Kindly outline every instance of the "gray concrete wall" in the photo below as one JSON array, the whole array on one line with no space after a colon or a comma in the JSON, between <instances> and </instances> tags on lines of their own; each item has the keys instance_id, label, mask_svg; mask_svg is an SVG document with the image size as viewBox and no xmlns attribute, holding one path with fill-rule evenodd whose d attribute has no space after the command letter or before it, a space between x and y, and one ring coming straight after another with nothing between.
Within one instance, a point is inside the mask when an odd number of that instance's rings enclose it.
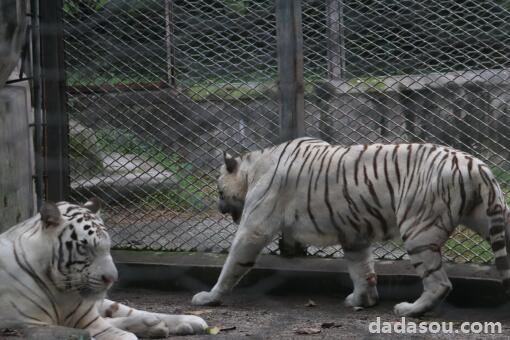
<instances>
[{"instance_id":1,"label":"gray concrete wall","mask_svg":"<svg viewBox=\"0 0 510 340\"><path fill-rule=\"evenodd\" d=\"M25 86L7 86L0 90L0 232L29 217L35 213L35 204L32 174L33 173L32 142L29 125L29 109L27 105L27 95Z\"/></svg>"},{"instance_id":2,"label":"gray concrete wall","mask_svg":"<svg viewBox=\"0 0 510 340\"><path fill-rule=\"evenodd\" d=\"M389 77L376 84L351 85L345 82L315 84L314 91L308 91L305 97L305 125L307 135L319 137L335 143L348 144L383 142L429 142L449 145L490 159L492 163L510 169L508 146L510 141L510 72L501 70L485 70L421 76ZM156 144L178 152L190 162L205 169L216 167L221 159L221 150L230 149L240 152L247 149L255 149L269 145L278 140L278 101L275 93L265 93L255 98L236 100L211 96L205 100L195 101L179 92L168 89L95 94L74 94L70 97L71 116L81 123L94 129L103 128L120 128L132 131L144 139L152 138Z\"/></svg>"}]
</instances>

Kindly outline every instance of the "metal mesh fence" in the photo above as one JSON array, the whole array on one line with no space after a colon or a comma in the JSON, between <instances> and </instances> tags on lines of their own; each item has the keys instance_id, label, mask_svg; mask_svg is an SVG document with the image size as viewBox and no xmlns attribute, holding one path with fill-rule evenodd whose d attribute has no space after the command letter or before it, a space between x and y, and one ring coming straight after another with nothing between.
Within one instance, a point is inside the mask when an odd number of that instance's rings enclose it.
<instances>
[{"instance_id":1,"label":"metal mesh fence","mask_svg":"<svg viewBox=\"0 0 510 340\"><path fill-rule=\"evenodd\" d=\"M188 0L66 0L64 9L67 89L70 130L71 181L73 200L82 201L92 193L106 201L105 218L112 227L112 236L116 247L159 250L224 252L228 250L236 227L216 211L216 171L225 149L240 153L273 145L279 138L279 112L275 6L273 0ZM478 0L413 1L305 0L302 4L305 92L305 118L306 134L343 144L383 142L431 142L450 145L478 156L490 165L508 194L510 187L510 139L509 90L510 2ZM448 260L460 262L489 262L492 258L490 247L474 234L460 228L446 246L444 254ZM405 256L399 243L388 242L374 248L377 258L397 259ZM341 248L320 249L310 247L309 254L321 256L342 256ZM265 252L279 252L274 242Z\"/></svg>"}]
</instances>

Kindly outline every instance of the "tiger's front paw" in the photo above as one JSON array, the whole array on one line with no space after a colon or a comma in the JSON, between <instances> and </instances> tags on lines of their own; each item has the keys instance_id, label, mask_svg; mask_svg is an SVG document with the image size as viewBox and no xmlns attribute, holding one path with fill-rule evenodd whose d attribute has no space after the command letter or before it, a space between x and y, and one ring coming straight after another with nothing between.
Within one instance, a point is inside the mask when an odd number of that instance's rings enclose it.
<instances>
[{"instance_id":1,"label":"tiger's front paw","mask_svg":"<svg viewBox=\"0 0 510 340\"><path fill-rule=\"evenodd\" d=\"M161 317L166 324L169 330L169 333L175 335L183 335L204 334L208 326L206 322L201 318L197 316L187 315L182 315L178 316L171 316Z\"/></svg>"},{"instance_id":2,"label":"tiger's front paw","mask_svg":"<svg viewBox=\"0 0 510 340\"><path fill-rule=\"evenodd\" d=\"M123 324L122 328L129 331L134 333L138 336L144 338L166 338L169 334L169 330L167 326L163 320L159 316L148 313L145 313L139 316L128 318L130 317L125 317L121 318L126 320Z\"/></svg>"},{"instance_id":3,"label":"tiger's front paw","mask_svg":"<svg viewBox=\"0 0 510 340\"><path fill-rule=\"evenodd\" d=\"M345 301L345 305L349 307L370 307L376 305L378 302L379 298L377 290L375 287L369 287L365 292L361 293L357 292L358 293L352 293L346 297Z\"/></svg>"},{"instance_id":4,"label":"tiger's front paw","mask_svg":"<svg viewBox=\"0 0 510 340\"><path fill-rule=\"evenodd\" d=\"M204 292L206 291L195 294L192 299L192 303L193 305L204 306L217 306L221 304L221 301L219 296L218 295L211 292Z\"/></svg>"}]
</instances>

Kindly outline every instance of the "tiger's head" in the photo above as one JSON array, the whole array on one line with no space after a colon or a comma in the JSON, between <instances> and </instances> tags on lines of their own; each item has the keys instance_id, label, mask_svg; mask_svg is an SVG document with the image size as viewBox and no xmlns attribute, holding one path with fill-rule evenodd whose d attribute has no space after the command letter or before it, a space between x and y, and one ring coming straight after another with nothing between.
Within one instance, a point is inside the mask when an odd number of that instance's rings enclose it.
<instances>
[{"instance_id":1,"label":"tiger's head","mask_svg":"<svg viewBox=\"0 0 510 340\"><path fill-rule=\"evenodd\" d=\"M78 292L82 297L94 299L104 294L118 278L118 274L110 253L111 242L103 221L99 215L100 205L98 199L91 199L82 206L72 204L65 202L53 203L48 201L41 209L42 232L51 246L51 260L47 269L47 274L51 281L58 290L64 292Z\"/></svg>"},{"instance_id":2,"label":"tiger's head","mask_svg":"<svg viewBox=\"0 0 510 340\"><path fill-rule=\"evenodd\" d=\"M246 176L240 169L240 160L231 156L227 153L224 153L224 163L220 169L220 175L217 181L219 198L218 205L219 211L223 214L230 214L234 222L238 224L241 219L248 187Z\"/></svg>"}]
</instances>

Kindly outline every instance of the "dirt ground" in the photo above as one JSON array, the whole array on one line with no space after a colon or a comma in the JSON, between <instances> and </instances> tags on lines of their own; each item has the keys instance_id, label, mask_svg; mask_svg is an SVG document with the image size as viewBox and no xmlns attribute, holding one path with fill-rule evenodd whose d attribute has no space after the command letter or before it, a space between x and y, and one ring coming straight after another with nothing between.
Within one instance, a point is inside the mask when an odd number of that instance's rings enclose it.
<instances>
[{"instance_id":1,"label":"dirt ground","mask_svg":"<svg viewBox=\"0 0 510 340\"><path fill-rule=\"evenodd\" d=\"M369 332L369 324L377 321L377 317L381 318L381 329L388 321L394 326L402 320L391 312L396 301L383 301L375 307L358 311L343 306L343 296L339 294L330 296L318 294L288 293L273 295L262 294L246 288L239 288L227 297L224 305L217 307L195 307L190 304L192 293L184 291L175 292L141 289L119 289L111 292L110 298L137 308L158 312L171 313L189 313L202 316L210 326L216 326L222 329L218 335L201 335L177 337L181 340L212 339L243 339L248 337L252 339L386 339L394 338L401 339L426 339L430 338L445 339L510 339L510 303L482 308L476 307L459 307L446 302L436 311L429 315L420 319L409 318L405 321L413 321L417 323L424 321L452 322L453 332L460 332L461 323L465 321L476 322L501 322L502 334L404 334L374 334ZM311 335L302 335L297 333L306 330L319 333Z\"/></svg>"}]
</instances>

